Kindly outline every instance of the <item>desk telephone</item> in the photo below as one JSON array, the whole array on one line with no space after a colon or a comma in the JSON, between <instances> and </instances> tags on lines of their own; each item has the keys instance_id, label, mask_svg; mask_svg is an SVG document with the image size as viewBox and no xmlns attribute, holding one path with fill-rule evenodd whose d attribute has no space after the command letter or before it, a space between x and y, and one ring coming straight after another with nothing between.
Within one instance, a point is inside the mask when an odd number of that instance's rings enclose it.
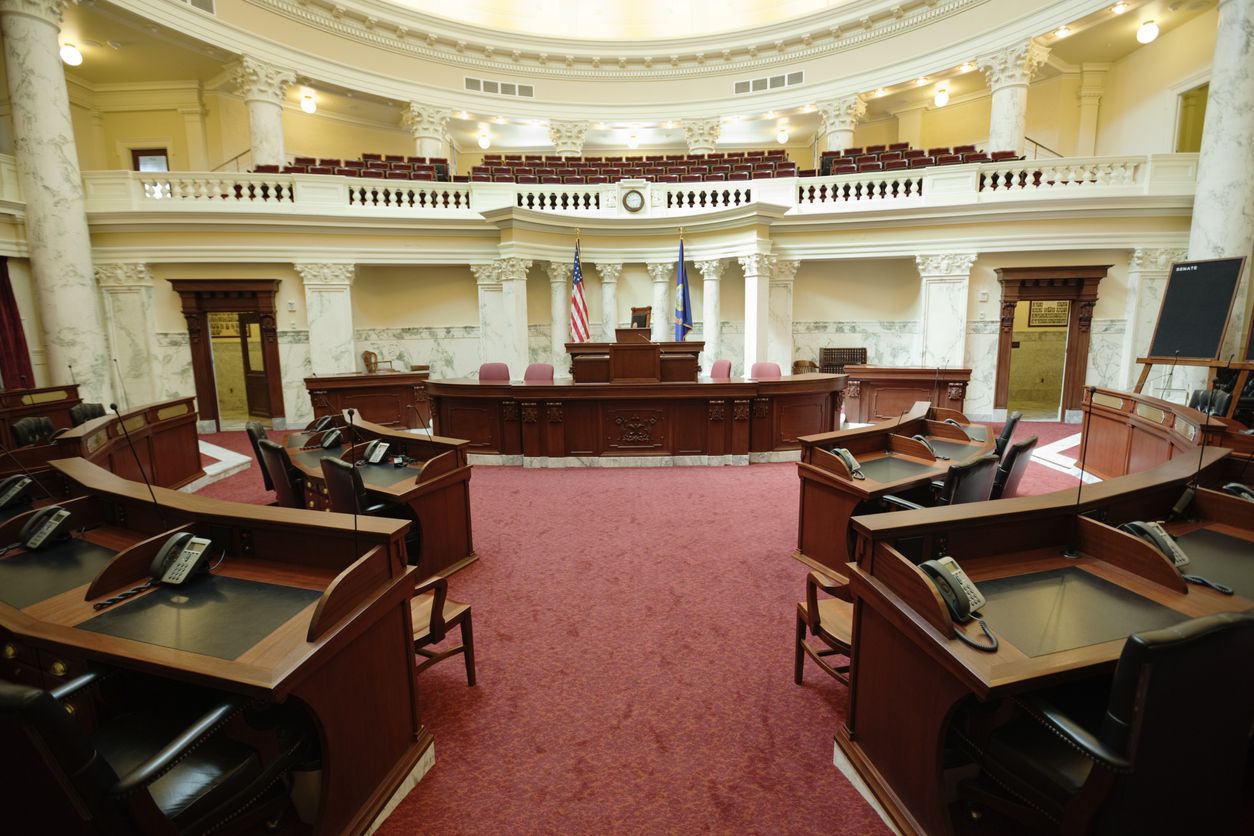
<instances>
[{"instance_id":1,"label":"desk telephone","mask_svg":"<svg viewBox=\"0 0 1254 836\"><path fill-rule=\"evenodd\" d=\"M208 571L209 556L208 551L212 544L211 540L195 536L188 532L181 532L170 537L158 552L150 567L150 575L153 580L172 585L181 585L196 575Z\"/></svg>"},{"instance_id":2,"label":"desk telephone","mask_svg":"<svg viewBox=\"0 0 1254 836\"><path fill-rule=\"evenodd\" d=\"M387 454L389 447L389 443L377 439L368 443L361 453L360 460L373 464L377 464L383 461Z\"/></svg>"},{"instance_id":3,"label":"desk telephone","mask_svg":"<svg viewBox=\"0 0 1254 836\"><path fill-rule=\"evenodd\" d=\"M36 511L20 530L19 539L26 550L37 550L55 540L69 539L70 533L70 512L61 506L53 505Z\"/></svg>"},{"instance_id":4,"label":"desk telephone","mask_svg":"<svg viewBox=\"0 0 1254 836\"><path fill-rule=\"evenodd\" d=\"M33 483L31 479L23 474L17 474L0 481L0 510L17 503L25 494L27 490Z\"/></svg>"},{"instance_id":5,"label":"desk telephone","mask_svg":"<svg viewBox=\"0 0 1254 836\"><path fill-rule=\"evenodd\" d=\"M919 564L919 568L928 576L948 608L951 617L955 622L964 623L975 617L989 641L989 645L975 642L962 631L956 633L959 639L978 650L993 652L998 649L998 640L991 632L984 620L978 616L977 610L986 604L986 599L954 559L949 556L943 556L938 559L925 561Z\"/></svg>"},{"instance_id":6,"label":"desk telephone","mask_svg":"<svg viewBox=\"0 0 1254 836\"><path fill-rule=\"evenodd\" d=\"M1222 490L1227 493L1249 501L1254 502L1254 489L1246 485L1239 482L1231 482L1223 486ZM0 508L5 504L0 500Z\"/></svg>"},{"instance_id":7,"label":"desk telephone","mask_svg":"<svg viewBox=\"0 0 1254 836\"><path fill-rule=\"evenodd\" d=\"M334 425L334 420L333 416L322 416L314 421L308 428L308 432L313 433L325 431Z\"/></svg>"},{"instance_id":8,"label":"desk telephone","mask_svg":"<svg viewBox=\"0 0 1254 836\"><path fill-rule=\"evenodd\" d=\"M835 447L831 452L839 458L849 470L853 478L858 480L862 480L866 478L857 459L846 448L840 447Z\"/></svg>"},{"instance_id":9,"label":"desk telephone","mask_svg":"<svg viewBox=\"0 0 1254 836\"><path fill-rule=\"evenodd\" d=\"M338 429L331 429L322 436L320 443L321 447L325 449L341 446L342 442L342 432Z\"/></svg>"},{"instance_id":10,"label":"desk telephone","mask_svg":"<svg viewBox=\"0 0 1254 836\"><path fill-rule=\"evenodd\" d=\"M949 456L943 456L936 453L935 449L927 437L921 434L914 434L912 439L922 443L930 454L935 458L941 460L948 460Z\"/></svg>"},{"instance_id":11,"label":"desk telephone","mask_svg":"<svg viewBox=\"0 0 1254 836\"><path fill-rule=\"evenodd\" d=\"M1163 527L1160 523L1149 521L1132 521L1118 526L1119 530L1133 535L1147 542L1163 555L1170 559L1186 582L1208 586L1224 594L1230 595L1235 594L1231 588L1223 584L1209 580L1198 575L1184 573L1182 569L1190 563L1190 558L1171 535Z\"/></svg>"},{"instance_id":12,"label":"desk telephone","mask_svg":"<svg viewBox=\"0 0 1254 836\"><path fill-rule=\"evenodd\" d=\"M943 423L952 425L963 431L964 435L966 435L969 439L970 437L966 430L964 426L954 419L952 418L946 418Z\"/></svg>"}]
</instances>

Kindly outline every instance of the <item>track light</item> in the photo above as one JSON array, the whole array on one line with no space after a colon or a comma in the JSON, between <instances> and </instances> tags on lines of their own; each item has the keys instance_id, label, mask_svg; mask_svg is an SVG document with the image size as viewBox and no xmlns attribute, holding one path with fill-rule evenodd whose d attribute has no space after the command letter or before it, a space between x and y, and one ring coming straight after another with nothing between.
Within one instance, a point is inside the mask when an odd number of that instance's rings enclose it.
<instances>
[{"instance_id":1,"label":"track light","mask_svg":"<svg viewBox=\"0 0 1254 836\"><path fill-rule=\"evenodd\" d=\"M80 66L83 62L83 57L79 49L73 44L66 43L61 46L59 52L60 59L67 65L72 66Z\"/></svg>"},{"instance_id":2,"label":"track light","mask_svg":"<svg viewBox=\"0 0 1254 836\"><path fill-rule=\"evenodd\" d=\"M789 139L789 133L786 127L780 127L776 135L776 139L778 143L783 144L787 143Z\"/></svg>"},{"instance_id":3,"label":"track light","mask_svg":"<svg viewBox=\"0 0 1254 836\"><path fill-rule=\"evenodd\" d=\"M948 104L950 97L946 87L942 86L936 90L934 97L934 103L936 107L943 107Z\"/></svg>"},{"instance_id":4,"label":"track light","mask_svg":"<svg viewBox=\"0 0 1254 836\"><path fill-rule=\"evenodd\" d=\"M478 145L481 149L488 150L491 146L491 136L485 131L478 136Z\"/></svg>"},{"instance_id":5,"label":"track light","mask_svg":"<svg viewBox=\"0 0 1254 836\"><path fill-rule=\"evenodd\" d=\"M1160 30L1158 26L1152 19L1141 24L1137 31L1136 36L1137 41L1142 44L1148 44L1154 41L1158 37Z\"/></svg>"}]
</instances>

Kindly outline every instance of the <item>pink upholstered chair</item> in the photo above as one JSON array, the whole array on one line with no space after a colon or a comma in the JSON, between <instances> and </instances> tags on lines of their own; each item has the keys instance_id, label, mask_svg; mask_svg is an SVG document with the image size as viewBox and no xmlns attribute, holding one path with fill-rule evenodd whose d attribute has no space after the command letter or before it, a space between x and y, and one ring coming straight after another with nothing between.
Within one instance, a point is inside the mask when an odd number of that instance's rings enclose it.
<instances>
[{"instance_id":1,"label":"pink upholstered chair","mask_svg":"<svg viewBox=\"0 0 1254 836\"><path fill-rule=\"evenodd\" d=\"M524 381L531 382L553 382L554 378L554 368L551 364L543 363L533 363L528 365L524 375Z\"/></svg>"},{"instance_id":2,"label":"pink upholstered chair","mask_svg":"<svg viewBox=\"0 0 1254 836\"><path fill-rule=\"evenodd\" d=\"M479 371L479 379L482 381L510 381L509 367L505 363L493 362L481 364Z\"/></svg>"},{"instance_id":3,"label":"pink upholstered chair","mask_svg":"<svg viewBox=\"0 0 1254 836\"><path fill-rule=\"evenodd\" d=\"M710 377L717 379L725 379L730 378L732 365L730 360L724 359L719 359L714 362L711 368Z\"/></svg>"},{"instance_id":4,"label":"pink upholstered chair","mask_svg":"<svg viewBox=\"0 0 1254 836\"><path fill-rule=\"evenodd\" d=\"M750 377L758 380L781 379L781 368L775 362L757 362L752 365Z\"/></svg>"}]
</instances>

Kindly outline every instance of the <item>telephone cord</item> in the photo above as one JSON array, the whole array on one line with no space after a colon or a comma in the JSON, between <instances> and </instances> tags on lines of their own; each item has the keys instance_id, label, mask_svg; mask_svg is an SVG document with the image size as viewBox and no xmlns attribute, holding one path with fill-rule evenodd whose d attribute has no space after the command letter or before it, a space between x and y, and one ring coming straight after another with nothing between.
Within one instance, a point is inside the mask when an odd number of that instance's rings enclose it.
<instances>
[{"instance_id":1,"label":"telephone cord","mask_svg":"<svg viewBox=\"0 0 1254 836\"><path fill-rule=\"evenodd\" d=\"M959 640L976 649L985 652L994 652L998 650L999 646L999 642L997 638L991 631L982 617L976 621L986 636L989 640L989 644L984 644L976 641L969 637L961 630L955 630L956 634Z\"/></svg>"},{"instance_id":2,"label":"telephone cord","mask_svg":"<svg viewBox=\"0 0 1254 836\"><path fill-rule=\"evenodd\" d=\"M155 584L156 580L150 577L145 583L100 602L93 604L93 609L97 611L102 610L122 601L126 600L147 590Z\"/></svg>"}]
</instances>

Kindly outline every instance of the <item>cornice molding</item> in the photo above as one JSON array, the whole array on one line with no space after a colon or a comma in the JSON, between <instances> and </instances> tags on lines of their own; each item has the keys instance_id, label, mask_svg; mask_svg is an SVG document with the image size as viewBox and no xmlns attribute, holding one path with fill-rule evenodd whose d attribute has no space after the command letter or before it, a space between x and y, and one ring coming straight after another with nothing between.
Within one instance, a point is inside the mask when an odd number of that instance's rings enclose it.
<instances>
[{"instance_id":1,"label":"cornice molding","mask_svg":"<svg viewBox=\"0 0 1254 836\"><path fill-rule=\"evenodd\" d=\"M33 18L59 28L62 21L64 11L68 6L77 4L79 0L0 0L0 15L15 14Z\"/></svg>"},{"instance_id":2,"label":"cornice molding","mask_svg":"<svg viewBox=\"0 0 1254 836\"><path fill-rule=\"evenodd\" d=\"M293 264L294 268L301 277L303 283L306 288L318 290L350 288L355 278L355 264L337 263L314 263L298 262Z\"/></svg>"},{"instance_id":3,"label":"cornice molding","mask_svg":"<svg viewBox=\"0 0 1254 836\"><path fill-rule=\"evenodd\" d=\"M921 277L926 278L951 278L956 277L967 278L978 254L973 252L963 252L961 253L948 253L916 256L916 265Z\"/></svg>"}]
</instances>

